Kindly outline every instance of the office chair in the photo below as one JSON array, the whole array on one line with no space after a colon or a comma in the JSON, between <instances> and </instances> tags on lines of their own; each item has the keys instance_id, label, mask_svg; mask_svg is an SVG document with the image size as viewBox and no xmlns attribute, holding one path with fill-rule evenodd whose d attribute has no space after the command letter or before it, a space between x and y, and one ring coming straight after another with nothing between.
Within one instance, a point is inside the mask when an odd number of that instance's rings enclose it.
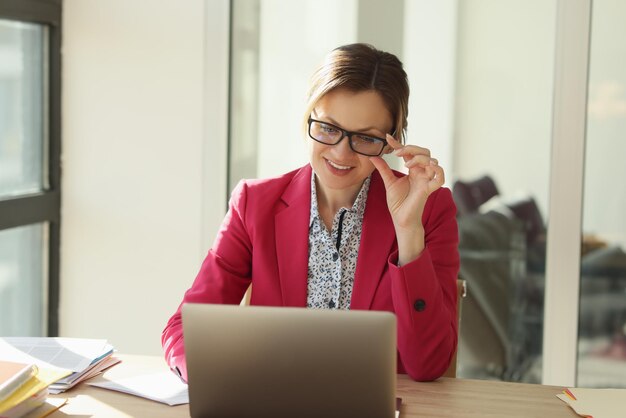
<instances>
[{"instance_id":1,"label":"office chair","mask_svg":"<svg viewBox=\"0 0 626 418\"><path fill-rule=\"evenodd\" d=\"M467 293L467 288L466 281L458 278L457 283L457 319L458 323L457 330L457 342L461 342L460 341L461 318L462 306L462 301ZM450 364L443 377L456 377L457 361L457 357L459 344L457 343L457 349L454 354ZM252 288L251 284L246 291L240 305L245 306L250 305L250 301Z\"/></svg>"},{"instance_id":2,"label":"office chair","mask_svg":"<svg viewBox=\"0 0 626 418\"><path fill-rule=\"evenodd\" d=\"M467 294L467 284L465 280L461 279L457 279L457 348L453 356L450 364L448 368L442 377L456 377L457 367L457 361L458 349L460 345L461 316L462 312L462 305L463 299Z\"/></svg>"},{"instance_id":3,"label":"office chair","mask_svg":"<svg viewBox=\"0 0 626 418\"><path fill-rule=\"evenodd\" d=\"M457 207L457 213L459 216L476 213L481 205L493 197L499 195L498 189L493 179L489 175L485 175L473 181L463 181L459 180L455 181L452 187L453 198Z\"/></svg>"}]
</instances>

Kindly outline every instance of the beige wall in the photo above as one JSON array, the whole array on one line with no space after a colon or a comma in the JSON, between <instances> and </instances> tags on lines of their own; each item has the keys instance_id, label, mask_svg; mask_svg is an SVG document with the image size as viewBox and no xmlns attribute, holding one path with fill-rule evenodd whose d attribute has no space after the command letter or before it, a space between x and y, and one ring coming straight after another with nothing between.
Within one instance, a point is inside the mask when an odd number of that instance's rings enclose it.
<instances>
[{"instance_id":1,"label":"beige wall","mask_svg":"<svg viewBox=\"0 0 626 418\"><path fill-rule=\"evenodd\" d=\"M106 338L122 352L159 354L161 330L194 277L222 216L225 202L222 146L218 135L204 135L210 124L214 133L220 133L221 126L213 120L219 111L210 101L220 100L221 91L210 91L211 86L225 85L225 81L209 75L218 71L223 60L211 50L221 45L219 35L210 33L228 20L210 10L228 2L194 0L186 1L184 7L178 1L66 0L64 4L63 62L62 206L60 332L62 336ZM212 169L221 174L213 178Z\"/></svg>"}]
</instances>

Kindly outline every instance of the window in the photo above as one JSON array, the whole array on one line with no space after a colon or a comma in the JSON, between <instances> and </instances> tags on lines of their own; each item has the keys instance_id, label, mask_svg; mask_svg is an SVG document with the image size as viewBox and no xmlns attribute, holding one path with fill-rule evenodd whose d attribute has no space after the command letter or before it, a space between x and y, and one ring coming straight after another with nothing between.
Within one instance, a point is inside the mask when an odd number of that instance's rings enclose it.
<instances>
[{"instance_id":1,"label":"window","mask_svg":"<svg viewBox=\"0 0 626 418\"><path fill-rule=\"evenodd\" d=\"M550 166L556 1L499 3L488 0L465 1L452 8L433 2L394 1L324 2L317 0L303 1L232 1L230 158L229 191L241 177L268 177L292 170L306 162L306 138L301 125L309 76L328 51L346 42L368 42L394 53L404 62L411 88L407 142L429 147L446 171L447 187L452 188L458 211L461 263L459 277L467 281L468 294L464 301L457 372L460 377L532 382L541 382L546 245ZM376 19L390 19L394 24L371 25L368 15ZM528 161L532 161L533 170L527 170ZM377 26L389 28L382 33ZM397 157L387 161L398 164ZM275 126L282 126L278 135Z\"/></svg>"},{"instance_id":2,"label":"window","mask_svg":"<svg viewBox=\"0 0 626 418\"><path fill-rule=\"evenodd\" d=\"M0 0L0 319L0 335L55 336L58 332L60 197L60 68L61 0Z\"/></svg>"},{"instance_id":3,"label":"window","mask_svg":"<svg viewBox=\"0 0 626 418\"><path fill-rule=\"evenodd\" d=\"M592 3L587 113L583 213L580 271L580 295L579 308L577 376L576 387L626 387L626 290L626 221L623 215L626 208L626 194L620 180L626 176L626 168L623 163L623 156L626 151L625 131L626 123L626 43L617 40L625 40L626 31L622 23L626 17L626 4L621 2L597 0Z\"/></svg>"}]
</instances>

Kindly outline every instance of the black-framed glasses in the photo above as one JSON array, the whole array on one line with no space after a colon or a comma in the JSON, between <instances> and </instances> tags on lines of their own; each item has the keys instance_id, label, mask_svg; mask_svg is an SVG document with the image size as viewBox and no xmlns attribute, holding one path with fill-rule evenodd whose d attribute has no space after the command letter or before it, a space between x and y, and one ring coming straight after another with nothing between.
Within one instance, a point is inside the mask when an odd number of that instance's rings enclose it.
<instances>
[{"instance_id":1,"label":"black-framed glasses","mask_svg":"<svg viewBox=\"0 0 626 418\"><path fill-rule=\"evenodd\" d=\"M384 139L367 135L361 133L348 131L329 123L316 120L309 117L308 122L308 133L311 138L316 141L328 145L336 145L345 137L349 137L349 145L352 150L357 153L368 156L379 156L383 151L388 142Z\"/></svg>"}]
</instances>

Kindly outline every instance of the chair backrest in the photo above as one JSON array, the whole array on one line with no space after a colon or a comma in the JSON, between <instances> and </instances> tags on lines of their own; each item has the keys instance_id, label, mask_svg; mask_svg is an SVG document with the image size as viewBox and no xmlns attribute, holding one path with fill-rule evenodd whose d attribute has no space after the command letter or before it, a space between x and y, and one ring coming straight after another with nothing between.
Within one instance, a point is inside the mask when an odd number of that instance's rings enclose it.
<instances>
[{"instance_id":1,"label":"chair backrest","mask_svg":"<svg viewBox=\"0 0 626 418\"><path fill-rule=\"evenodd\" d=\"M493 197L499 195L498 189L493 179L490 176L486 175L472 181L464 181L458 180L453 184L452 189L453 198L457 207L457 215L465 215L477 212L479 207Z\"/></svg>"},{"instance_id":2,"label":"chair backrest","mask_svg":"<svg viewBox=\"0 0 626 418\"><path fill-rule=\"evenodd\" d=\"M240 305L243 306L249 306L250 304L251 294L252 288L252 284L250 284L247 289L241 301Z\"/></svg>"},{"instance_id":3,"label":"chair backrest","mask_svg":"<svg viewBox=\"0 0 626 418\"><path fill-rule=\"evenodd\" d=\"M457 316L458 326L457 341L461 340L460 339L461 319L462 303L462 299L466 296L467 292L466 281L461 279L457 279ZM457 343L457 349L454 354L451 362L443 377L456 377L458 345ZM252 285L250 285L247 290L241 302L242 306L250 305L250 301Z\"/></svg>"},{"instance_id":4,"label":"chair backrest","mask_svg":"<svg viewBox=\"0 0 626 418\"><path fill-rule=\"evenodd\" d=\"M458 349L460 342L461 317L462 309L462 299L466 296L467 292L467 288L466 281L462 279L457 279L457 322L458 320L457 329L457 349L454 354L451 362L443 377L456 377L457 361Z\"/></svg>"}]
</instances>

